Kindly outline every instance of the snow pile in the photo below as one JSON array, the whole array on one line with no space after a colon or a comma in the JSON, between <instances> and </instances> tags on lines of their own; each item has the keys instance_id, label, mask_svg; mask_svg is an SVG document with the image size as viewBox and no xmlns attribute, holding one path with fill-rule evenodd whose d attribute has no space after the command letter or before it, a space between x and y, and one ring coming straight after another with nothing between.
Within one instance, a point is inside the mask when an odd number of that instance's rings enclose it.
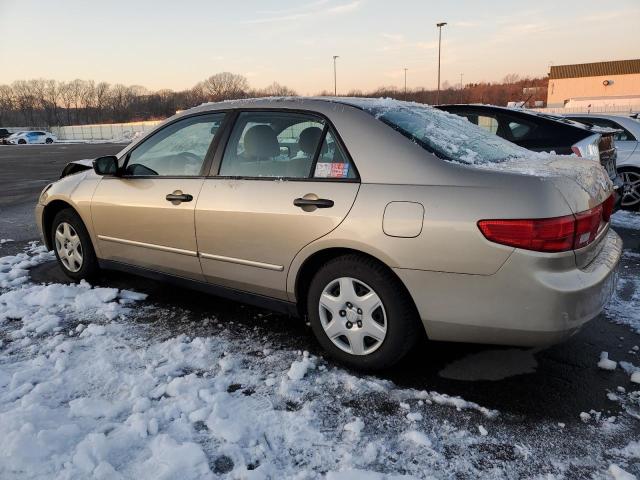
<instances>
[{"instance_id":1,"label":"snow pile","mask_svg":"<svg viewBox=\"0 0 640 480\"><path fill-rule=\"evenodd\" d=\"M640 230L640 213L621 210L616 212L612 217L611 225L614 227L630 229Z\"/></svg>"},{"instance_id":2,"label":"snow pile","mask_svg":"<svg viewBox=\"0 0 640 480\"><path fill-rule=\"evenodd\" d=\"M618 271L618 283L617 288L611 300L604 310L610 322L626 325L637 333L640 333L640 277L637 273L640 262L637 252L624 249L622 259L622 267Z\"/></svg>"},{"instance_id":3,"label":"snow pile","mask_svg":"<svg viewBox=\"0 0 640 480\"><path fill-rule=\"evenodd\" d=\"M32 242L26 252L15 255L0 257L0 288L8 288L17 286L28 281L28 269L37 265L55 258L52 252L47 252L45 246L38 246L36 242Z\"/></svg>"},{"instance_id":4,"label":"snow pile","mask_svg":"<svg viewBox=\"0 0 640 480\"><path fill-rule=\"evenodd\" d=\"M636 476L627 472L614 463L609 468L608 472L614 480L636 480Z\"/></svg>"},{"instance_id":5,"label":"snow pile","mask_svg":"<svg viewBox=\"0 0 640 480\"><path fill-rule=\"evenodd\" d=\"M611 371L615 370L617 366L617 362L613 361L608 358L608 352L601 352L600 359L597 365L600 369Z\"/></svg>"}]
</instances>

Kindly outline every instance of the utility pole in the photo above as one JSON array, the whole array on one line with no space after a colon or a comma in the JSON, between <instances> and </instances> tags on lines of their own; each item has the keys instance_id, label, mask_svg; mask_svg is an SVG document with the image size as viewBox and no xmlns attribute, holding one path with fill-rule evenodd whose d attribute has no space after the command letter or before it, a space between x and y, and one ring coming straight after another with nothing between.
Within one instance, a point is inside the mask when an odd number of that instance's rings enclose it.
<instances>
[{"instance_id":1,"label":"utility pole","mask_svg":"<svg viewBox=\"0 0 640 480\"><path fill-rule=\"evenodd\" d=\"M333 56L334 77L334 95L337 96L337 82L336 63L336 59L340 57L336 55Z\"/></svg>"},{"instance_id":2,"label":"utility pole","mask_svg":"<svg viewBox=\"0 0 640 480\"><path fill-rule=\"evenodd\" d=\"M463 95L463 73L460 73L460 103L462 103Z\"/></svg>"},{"instance_id":3,"label":"utility pole","mask_svg":"<svg viewBox=\"0 0 640 480\"><path fill-rule=\"evenodd\" d=\"M441 37L442 27L448 24L445 22L441 22L436 24L436 25L439 30L438 54L438 77L437 88L436 105L439 104L440 88L440 77L441 55Z\"/></svg>"},{"instance_id":4,"label":"utility pole","mask_svg":"<svg viewBox=\"0 0 640 480\"><path fill-rule=\"evenodd\" d=\"M406 102L407 98L407 72L408 68L404 68L404 99Z\"/></svg>"}]
</instances>

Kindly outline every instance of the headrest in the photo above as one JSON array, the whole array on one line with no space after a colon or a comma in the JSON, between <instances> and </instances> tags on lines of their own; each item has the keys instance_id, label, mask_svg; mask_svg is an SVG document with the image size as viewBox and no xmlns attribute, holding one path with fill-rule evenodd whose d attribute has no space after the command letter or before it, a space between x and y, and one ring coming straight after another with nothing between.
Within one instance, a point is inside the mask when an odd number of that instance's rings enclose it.
<instances>
[{"instance_id":1,"label":"headrest","mask_svg":"<svg viewBox=\"0 0 640 480\"><path fill-rule=\"evenodd\" d=\"M279 156L280 150L276 133L269 125L257 125L252 127L245 133L244 142L245 156L263 158Z\"/></svg>"},{"instance_id":2,"label":"headrest","mask_svg":"<svg viewBox=\"0 0 640 480\"><path fill-rule=\"evenodd\" d=\"M308 127L301 132L299 138L298 143L301 150L307 155L311 157L315 154L317 147L319 141L322 135L323 130L318 127Z\"/></svg>"}]
</instances>

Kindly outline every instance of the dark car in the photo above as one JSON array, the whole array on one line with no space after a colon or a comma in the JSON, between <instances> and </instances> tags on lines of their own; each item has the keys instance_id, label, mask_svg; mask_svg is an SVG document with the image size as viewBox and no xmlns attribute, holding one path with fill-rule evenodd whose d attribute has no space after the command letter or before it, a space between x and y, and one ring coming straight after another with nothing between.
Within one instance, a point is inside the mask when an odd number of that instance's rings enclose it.
<instances>
[{"instance_id":1,"label":"dark car","mask_svg":"<svg viewBox=\"0 0 640 480\"><path fill-rule=\"evenodd\" d=\"M482 127L503 138L530 150L542 152L554 152L558 154L575 154L581 157L597 158L606 170L616 189L620 189L623 184L616 171L617 154L614 137L616 130L587 125L562 117L540 112L481 104L457 104L453 105L438 105L436 108L467 118L471 122Z\"/></svg>"},{"instance_id":2,"label":"dark car","mask_svg":"<svg viewBox=\"0 0 640 480\"><path fill-rule=\"evenodd\" d=\"M0 144L4 144L6 143L5 139L9 137L12 134L8 130L4 128L0 128Z\"/></svg>"}]
</instances>

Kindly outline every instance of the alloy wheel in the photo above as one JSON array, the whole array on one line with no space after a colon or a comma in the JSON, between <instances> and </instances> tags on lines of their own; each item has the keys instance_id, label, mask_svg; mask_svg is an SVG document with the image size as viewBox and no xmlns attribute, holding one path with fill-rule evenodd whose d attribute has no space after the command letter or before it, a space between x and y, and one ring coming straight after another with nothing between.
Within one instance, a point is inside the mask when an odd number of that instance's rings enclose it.
<instances>
[{"instance_id":1,"label":"alloy wheel","mask_svg":"<svg viewBox=\"0 0 640 480\"><path fill-rule=\"evenodd\" d=\"M81 241L76 231L73 226L66 222L61 222L56 229L55 234L55 245L58 256L65 268L71 272L77 272L82 268L83 260L83 253Z\"/></svg>"},{"instance_id":2,"label":"alloy wheel","mask_svg":"<svg viewBox=\"0 0 640 480\"><path fill-rule=\"evenodd\" d=\"M633 208L640 205L640 173L633 171L623 171L621 174L624 185L623 188L623 194L621 203L621 207L626 208Z\"/></svg>"},{"instance_id":3,"label":"alloy wheel","mask_svg":"<svg viewBox=\"0 0 640 480\"><path fill-rule=\"evenodd\" d=\"M337 347L346 352L355 355L368 355L377 350L383 343L387 333L387 318L383 303L379 296L370 286L356 279L348 277L342 277L332 281L323 289L319 302L319 309L320 321L326 335Z\"/></svg>"}]
</instances>

